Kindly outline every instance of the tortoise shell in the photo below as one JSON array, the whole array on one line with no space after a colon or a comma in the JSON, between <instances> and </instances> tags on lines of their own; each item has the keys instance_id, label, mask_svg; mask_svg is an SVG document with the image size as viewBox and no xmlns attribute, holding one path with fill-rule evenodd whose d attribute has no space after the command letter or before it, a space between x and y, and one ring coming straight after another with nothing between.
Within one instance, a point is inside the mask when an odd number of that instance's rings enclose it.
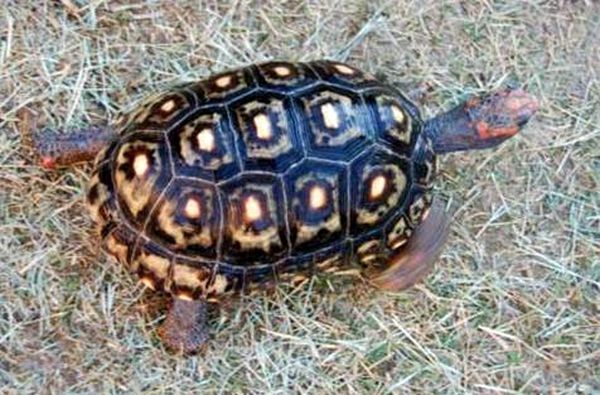
<instances>
[{"instance_id":1,"label":"tortoise shell","mask_svg":"<svg viewBox=\"0 0 600 395\"><path fill-rule=\"evenodd\" d=\"M118 137L97 156L87 198L94 219L99 225L105 249L153 289L164 289L181 298L217 297L228 292L243 291L272 280L297 282L317 271L332 272L358 263L365 267L384 262L404 244L430 204L435 162L431 141L422 133L423 124L417 108L395 89L346 64L328 61L304 63L269 62L223 73L199 82L186 84L152 98L118 122Z\"/></svg>"}]
</instances>

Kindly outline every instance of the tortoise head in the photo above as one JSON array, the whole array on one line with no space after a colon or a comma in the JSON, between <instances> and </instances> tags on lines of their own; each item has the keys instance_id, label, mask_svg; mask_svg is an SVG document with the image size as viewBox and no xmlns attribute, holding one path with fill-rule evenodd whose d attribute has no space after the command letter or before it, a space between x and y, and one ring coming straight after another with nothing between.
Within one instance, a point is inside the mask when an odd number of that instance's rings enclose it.
<instances>
[{"instance_id":1,"label":"tortoise head","mask_svg":"<svg viewBox=\"0 0 600 395\"><path fill-rule=\"evenodd\" d=\"M498 145L519 132L539 108L537 100L531 95L520 89L512 89L508 88L482 96L473 97L455 108L426 122L424 131L432 138L435 152L442 153L465 150L490 148Z\"/></svg>"}]
</instances>

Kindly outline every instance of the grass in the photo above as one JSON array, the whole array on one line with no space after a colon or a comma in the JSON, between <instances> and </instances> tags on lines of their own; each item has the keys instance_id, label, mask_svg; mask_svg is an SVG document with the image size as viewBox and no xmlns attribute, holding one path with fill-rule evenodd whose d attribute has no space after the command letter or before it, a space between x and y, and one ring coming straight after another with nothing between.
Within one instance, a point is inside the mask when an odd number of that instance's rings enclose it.
<instances>
[{"instance_id":1,"label":"grass","mask_svg":"<svg viewBox=\"0 0 600 395\"><path fill-rule=\"evenodd\" d=\"M595 1L323 1L231 1L137 2L5 1L0 10L0 393L182 392L221 393L508 393L592 394L600 392L600 138L600 50L600 8ZM402 294L384 294L352 279L318 278L299 290L282 286L272 295L230 301L211 321L213 338L205 354L187 359L165 352L155 331L165 312L164 297L146 292L129 275L100 252L82 199L90 166L47 174L21 153L16 112L24 106L34 109L40 126L64 129L114 119L116 113L151 92L179 82L197 79L225 69L272 58L305 60L323 57L345 60L410 90L425 84L430 87L422 108L427 117L458 102L470 94L512 83L525 86L541 100L541 111L521 135L493 151L449 155L442 158L438 189L456 210L451 238L435 270L424 283Z\"/></svg>"}]
</instances>

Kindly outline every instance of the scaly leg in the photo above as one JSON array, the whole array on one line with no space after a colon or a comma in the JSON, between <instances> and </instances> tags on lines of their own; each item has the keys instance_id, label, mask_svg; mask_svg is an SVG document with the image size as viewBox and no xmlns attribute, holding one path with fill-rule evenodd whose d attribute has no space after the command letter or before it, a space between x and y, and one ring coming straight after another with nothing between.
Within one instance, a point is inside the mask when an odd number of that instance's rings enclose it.
<instances>
[{"instance_id":1,"label":"scaly leg","mask_svg":"<svg viewBox=\"0 0 600 395\"><path fill-rule=\"evenodd\" d=\"M58 167L68 166L76 163L85 162L93 160L98 153L115 135L115 130L107 126L94 126L74 131L68 134L58 134L52 131L44 130L39 133L34 133L35 127L32 113L28 109L23 109L17 114L20 119L19 128L22 135L23 144L34 151L35 156L39 159L41 164L44 168L51 169Z\"/></svg>"},{"instance_id":2,"label":"scaly leg","mask_svg":"<svg viewBox=\"0 0 600 395\"><path fill-rule=\"evenodd\" d=\"M159 329L159 334L165 344L169 349L187 354L198 352L206 342L208 338L208 334L206 322L207 318L207 301L202 299L198 300L185 300L174 297L172 305L169 310L168 315L164 323Z\"/></svg>"},{"instance_id":3,"label":"scaly leg","mask_svg":"<svg viewBox=\"0 0 600 395\"><path fill-rule=\"evenodd\" d=\"M379 288L390 291L400 291L410 287L427 275L440 255L449 234L449 218L441 201L435 200L432 205L426 217L416 229L403 249L395 256L390 259L386 268L371 279L372 283Z\"/></svg>"}]
</instances>

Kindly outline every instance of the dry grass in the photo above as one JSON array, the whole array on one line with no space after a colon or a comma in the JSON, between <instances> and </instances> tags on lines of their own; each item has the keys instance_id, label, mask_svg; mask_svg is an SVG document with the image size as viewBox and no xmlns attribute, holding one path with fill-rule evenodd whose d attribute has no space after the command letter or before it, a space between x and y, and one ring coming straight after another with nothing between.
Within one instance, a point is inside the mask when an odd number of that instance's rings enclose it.
<instances>
[{"instance_id":1,"label":"dry grass","mask_svg":"<svg viewBox=\"0 0 600 395\"><path fill-rule=\"evenodd\" d=\"M600 209L600 83L600 8L595 1L411 1L221 1L153 2L79 1L3 1L0 13L0 393L124 392L281 393L543 393L593 393L600 390ZM424 82L432 87L423 109L427 116L462 99L466 94L510 83L525 84L541 101L543 109L523 134L495 151L445 156L438 190L457 208L451 240L435 272L420 286L404 294L384 294L347 279L314 279L307 288L293 291L282 287L274 295L233 302L211 321L213 339L205 355L186 359L166 353L157 339L156 328L164 313L164 299L144 292L131 277L99 251L82 199L89 167L47 174L21 154L15 112L24 105L36 109L41 125L67 128L114 118L116 111L155 89L236 66L270 58L313 59L322 57L347 60L373 73L382 73L410 90Z\"/></svg>"}]
</instances>

